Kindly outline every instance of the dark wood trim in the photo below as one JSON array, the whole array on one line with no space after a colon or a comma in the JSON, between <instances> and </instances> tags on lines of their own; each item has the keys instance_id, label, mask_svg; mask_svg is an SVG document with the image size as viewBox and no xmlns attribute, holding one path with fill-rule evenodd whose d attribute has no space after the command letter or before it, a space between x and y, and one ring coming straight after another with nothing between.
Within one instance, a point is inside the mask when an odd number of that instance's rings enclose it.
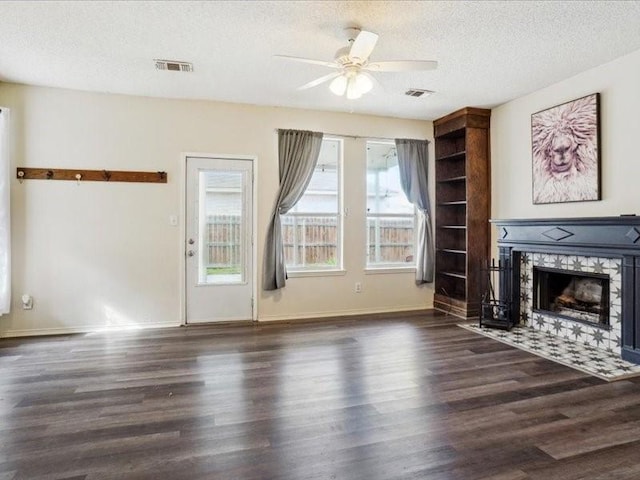
<instances>
[{"instance_id":1,"label":"dark wood trim","mask_svg":"<svg viewBox=\"0 0 640 480\"><path fill-rule=\"evenodd\" d=\"M104 170L70 169L40 168L36 168L18 167L16 171L16 177L19 181L36 179L45 180L56 180L77 181L81 182L88 181L125 182L152 183L167 183L167 173L163 171L152 172L144 171L126 171ZM80 174L80 178L76 177Z\"/></svg>"},{"instance_id":2,"label":"dark wood trim","mask_svg":"<svg viewBox=\"0 0 640 480\"><path fill-rule=\"evenodd\" d=\"M485 109L474 107L465 107L433 121L434 125L439 125L447 122L454 119L464 116L473 115L486 117L490 117L491 113L491 109Z\"/></svg>"},{"instance_id":3,"label":"dark wood trim","mask_svg":"<svg viewBox=\"0 0 640 480\"><path fill-rule=\"evenodd\" d=\"M487 130L490 128L490 120L491 110L470 107L466 107L434 121L434 133L436 137L440 137L454 134L466 128L477 128Z\"/></svg>"},{"instance_id":4,"label":"dark wood trim","mask_svg":"<svg viewBox=\"0 0 640 480\"><path fill-rule=\"evenodd\" d=\"M456 298L439 293L434 293L434 309L460 318L464 318L477 317L479 314L479 307L478 303L471 305L465 300L461 300Z\"/></svg>"}]
</instances>

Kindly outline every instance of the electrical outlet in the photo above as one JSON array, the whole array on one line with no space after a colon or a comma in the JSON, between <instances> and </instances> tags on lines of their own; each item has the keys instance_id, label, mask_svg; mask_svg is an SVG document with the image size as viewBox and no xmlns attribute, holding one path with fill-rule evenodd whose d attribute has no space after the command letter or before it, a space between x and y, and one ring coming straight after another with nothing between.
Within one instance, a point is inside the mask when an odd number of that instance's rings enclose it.
<instances>
[{"instance_id":1,"label":"electrical outlet","mask_svg":"<svg viewBox=\"0 0 640 480\"><path fill-rule=\"evenodd\" d=\"M355 285L354 289L355 293L361 293L362 291L362 286L361 282L356 282Z\"/></svg>"},{"instance_id":2,"label":"electrical outlet","mask_svg":"<svg viewBox=\"0 0 640 480\"><path fill-rule=\"evenodd\" d=\"M25 310L31 310L33 307L33 298L28 294L23 294L21 298L22 302L22 308Z\"/></svg>"}]
</instances>

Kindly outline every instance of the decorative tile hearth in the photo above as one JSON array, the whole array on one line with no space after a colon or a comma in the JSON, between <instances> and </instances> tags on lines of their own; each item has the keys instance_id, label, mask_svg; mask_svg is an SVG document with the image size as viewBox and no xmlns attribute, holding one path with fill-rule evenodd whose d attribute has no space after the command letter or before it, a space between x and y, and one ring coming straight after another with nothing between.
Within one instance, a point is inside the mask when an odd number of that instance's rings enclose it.
<instances>
[{"instance_id":1,"label":"decorative tile hearth","mask_svg":"<svg viewBox=\"0 0 640 480\"><path fill-rule=\"evenodd\" d=\"M607 381L614 381L640 375L640 366L623 360L618 353L603 350L581 342L576 342L566 338L561 338L550 333L523 326L518 326L509 331L480 327L476 324L458 324L463 328L547 359L595 376Z\"/></svg>"},{"instance_id":2,"label":"decorative tile hearth","mask_svg":"<svg viewBox=\"0 0 640 480\"><path fill-rule=\"evenodd\" d=\"M621 345L622 295L622 264L620 259L599 257L523 252L520 256L520 324L568 340L619 354ZM587 273L605 275L609 275L609 317L610 329L603 328L556 316L549 313L534 311L533 306L533 267L546 267L568 272Z\"/></svg>"}]
</instances>

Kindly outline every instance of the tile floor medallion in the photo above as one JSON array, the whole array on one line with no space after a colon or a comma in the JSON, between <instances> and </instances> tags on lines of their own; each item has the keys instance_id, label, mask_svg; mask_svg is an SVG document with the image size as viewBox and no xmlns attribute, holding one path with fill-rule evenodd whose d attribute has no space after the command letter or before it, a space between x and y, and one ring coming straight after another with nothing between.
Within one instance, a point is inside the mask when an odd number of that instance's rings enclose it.
<instances>
[{"instance_id":1,"label":"tile floor medallion","mask_svg":"<svg viewBox=\"0 0 640 480\"><path fill-rule=\"evenodd\" d=\"M460 326L513 346L610 381L640 374L640 366L621 359L621 311L622 259L522 252L520 270L520 324L509 332L495 329L481 328L476 324ZM533 312L533 266L553 268L562 270L609 275L610 281L610 330L600 328L539 312Z\"/></svg>"}]
</instances>

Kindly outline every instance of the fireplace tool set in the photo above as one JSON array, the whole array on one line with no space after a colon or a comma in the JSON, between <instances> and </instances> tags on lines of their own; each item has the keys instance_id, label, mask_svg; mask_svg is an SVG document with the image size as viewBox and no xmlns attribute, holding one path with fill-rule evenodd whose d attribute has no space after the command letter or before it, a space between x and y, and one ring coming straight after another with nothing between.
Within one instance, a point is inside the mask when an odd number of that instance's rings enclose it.
<instances>
[{"instance_id":1,"label":"fireplace tool set","mask_svg":"<svg viewBox=\"0 0 640 480\"><path fill-rule=\"evenodd\" d=\"M510 286L511 284L511 271L509 260L498 260L497 265L494 258L481 269L484 279L483 292L480 303L480 312L479 323L480 327L488 327L509 330L516 324L512 319L511 298ZM503 285L499 290L505 298L496 298L495 285Z\"/></svg>"}]
</instances>

